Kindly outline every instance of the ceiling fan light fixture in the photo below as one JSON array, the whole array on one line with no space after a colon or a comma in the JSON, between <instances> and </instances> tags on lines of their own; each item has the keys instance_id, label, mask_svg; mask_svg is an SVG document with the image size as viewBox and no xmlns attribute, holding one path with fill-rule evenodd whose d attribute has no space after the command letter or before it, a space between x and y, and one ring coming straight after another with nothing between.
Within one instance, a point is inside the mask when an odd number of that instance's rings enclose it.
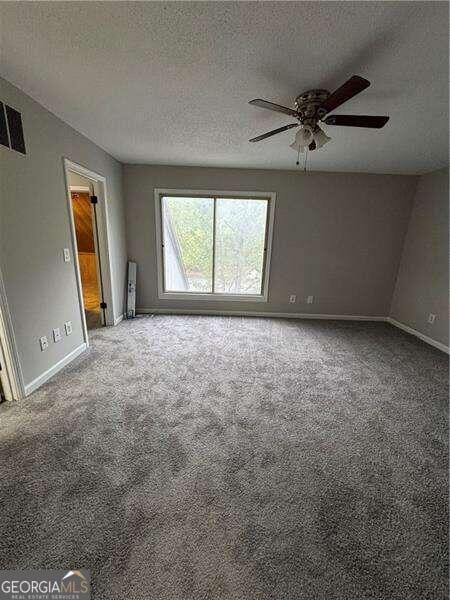
<instances>
[{"instance_id":1,"label":"ceiling fan light fixture","mask_svg":"<svg viewBox=\"0 0 450 600\"><path fill-rule=\"evenodd\" d=\"M289 147L298 152L303 152L303 150L309 146L313 140L314 136L312 128L308 126L302 126L297 132L294 141Z\"/></svg>"},{"instance_id":2,"label":"ceiling fan light fixture","mask_svg":"<svg viewBox=\"0 0 450 600\"><path fill-rule=\"evenodd\" d=\"M316 149L320 149L322 147L332 139L318 126L314 133L314 140L316 144Z\"/></svg>"},{"instance_id":3,"label":"ceiling fan light fixture","mask_svg":"<svg viewBox=\"0 0 450 600\"><path fill-rule=\"evenodd\" d=\"M249 140L251 142L258 142L294 127L300 127L290 148L299 153L308 149L312 151L321 148L332 139L319 127L318 123L322 122L329 126L340 126L379 129L385 126L389 120L389 116L362 115L350 115L334 114L326 116L331 112L370 86L370 82L366 79L357 75L353 75L341 86L331 93L327 90L321 89L313 89L305 91L295 99L295 109L270 102L259 98L251 100L250 104L297 118L298 123L292 123L263 134Z\"/></svg>"}]
</instances>

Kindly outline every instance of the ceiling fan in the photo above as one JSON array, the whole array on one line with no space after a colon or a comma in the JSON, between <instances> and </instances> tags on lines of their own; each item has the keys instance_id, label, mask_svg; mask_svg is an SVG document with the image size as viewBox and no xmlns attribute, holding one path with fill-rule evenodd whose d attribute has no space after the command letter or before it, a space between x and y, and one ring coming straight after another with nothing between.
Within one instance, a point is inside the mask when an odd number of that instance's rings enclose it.
<instances>
[{"instance_id":1,"label":"ceiling fan","mask_svg":"<svg viewBox=\"0 0 450 600\"><path fill-rule=\"evenodd\" d=\"M347 115L326 115L371 85L369 81L357 75L354 75L332 93L323 89L312 89L301 94L295 99L294 108L285 107L262 99L251 100L249 104L292 116L298 121L263 134L249 140L251 142L257 142L292 128L301 127L290 147L299 152L307 148L311 151L320 148L331 139L326 134L319 126L319 121L329 125L370 128L382 128L389 120L389 116Z\"/></svg>"}]
</instances>

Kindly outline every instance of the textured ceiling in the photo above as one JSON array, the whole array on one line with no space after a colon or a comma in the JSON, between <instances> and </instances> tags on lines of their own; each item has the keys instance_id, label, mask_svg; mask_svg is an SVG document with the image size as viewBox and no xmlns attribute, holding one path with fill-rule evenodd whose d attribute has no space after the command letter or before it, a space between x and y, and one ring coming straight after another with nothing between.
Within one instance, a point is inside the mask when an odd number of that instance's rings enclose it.
<instances>
[{"instance_id":1,"label":"textured ceiling","mask_svg":"<svg viewBox=\"0 0 450 600\"><path fill-rule=\"evenodd\" d=\"M380 131L333 127L325 128L333 140L324 148L309 155L312 170L421 173L448 165L448 3L442 2L314 2L5 2L1 3L2 31L1 71L3 76L123 162L236 167L295 168L296 155L289 147L296 131L289 131L257 144L248 144L248 138L291 122L291 118L247 105L248 100L259 97L290 106L297 94L312 87L336 88L354 73L370 79L373 86L334 112L338 114L389 114L392 120Z\"/></svg>"}]
</instances>

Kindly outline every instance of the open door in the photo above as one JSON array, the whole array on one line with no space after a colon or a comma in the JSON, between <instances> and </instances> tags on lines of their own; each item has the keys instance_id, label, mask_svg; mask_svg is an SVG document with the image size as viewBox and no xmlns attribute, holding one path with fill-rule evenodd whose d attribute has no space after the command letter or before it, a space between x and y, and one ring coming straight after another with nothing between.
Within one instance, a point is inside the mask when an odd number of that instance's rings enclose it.
<instances>
[{"instance_id":1,"label":"open door","mask_svg":"<svg viewBox=\"0 0 450 600\"><path fill-rule=\"evenodd\" d=\"M72 208L74 219L78 261L79 265L85 315L88 329L94 329L105 325L105 315L104 311L105 303L103 289L101 263L99 259L99 250L98 227L96 209L97 199L90 184L87 180L85 186L77 186L71 185L70 190ZM80 181L79 175L76 181Z\"/></svg>"},{"instance_id":2,"label":"open door","mask_svg":"<svg viewBox=\"0 0 450 600\"><path fill-rule=\"evenodd\" d=\"M0 403L6 400L11 400L12 398L11 387L9 383L8 372L7 374L5 360L3 356L1 342L0 344Z\"/></svg>"},{"instance_id":3,"label":"open door","mask_svg":"<svg viewBox=\"0 0 450 600\"><path fill-rule=\"evenodd\" d=\"M71 227L72 251L77 283L77 292L85 342L89 346L88 329L115 325L112 286L112 274L111 259L109 251L106 178L64 157L64 167L67 190L67 197Z\"/></svg>"}]
</instances>

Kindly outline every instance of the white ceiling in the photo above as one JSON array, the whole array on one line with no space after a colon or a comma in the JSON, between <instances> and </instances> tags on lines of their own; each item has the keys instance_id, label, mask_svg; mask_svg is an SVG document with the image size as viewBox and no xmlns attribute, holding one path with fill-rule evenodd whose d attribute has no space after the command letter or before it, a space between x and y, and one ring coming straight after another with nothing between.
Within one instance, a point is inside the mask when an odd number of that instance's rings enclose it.
<instances>
[{"instance_id":1,"label":"white ceiling","mask_svg":"<svg viewBox=\"0 0 450 600\"><path fill-rule=\"evenodd\" d=\"M420 173L448 165L448 2L1 2L0 13L2 20L1 72L5 77L86 136L123 162L138 163L295 169L296 154L288 147L296 132L289 131L262 142L250 144L248 138L291 122L291 118L247 105L248 100L259 97L290 106L298 93L315 86L333 90L354 73L370 79L372 86L337 110L335 114L388 114L392 119L382 131L332 127L326 129L333 139L324 149L310 154L311 170Z\"/></svg>"}]
</instances>

